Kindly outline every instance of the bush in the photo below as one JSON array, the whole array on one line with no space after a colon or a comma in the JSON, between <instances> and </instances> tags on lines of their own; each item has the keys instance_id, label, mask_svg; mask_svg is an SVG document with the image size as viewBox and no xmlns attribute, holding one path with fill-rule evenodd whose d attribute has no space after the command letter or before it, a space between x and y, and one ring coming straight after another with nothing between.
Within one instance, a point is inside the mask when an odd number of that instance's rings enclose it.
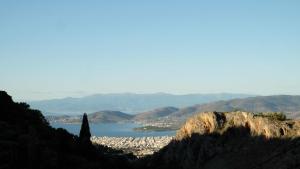
<instances>
[{"instance_id":1,"label":"bush","mask_svg":"<svg viewBox=\"0 0 300 169\"><path fill-rule=\"evenodd\" d=\"M261 112L257 114L256 115L256 116L265 117L276 120L283 121L287 119L285 114L281 112Z\"/></svg>"}]
</instances>

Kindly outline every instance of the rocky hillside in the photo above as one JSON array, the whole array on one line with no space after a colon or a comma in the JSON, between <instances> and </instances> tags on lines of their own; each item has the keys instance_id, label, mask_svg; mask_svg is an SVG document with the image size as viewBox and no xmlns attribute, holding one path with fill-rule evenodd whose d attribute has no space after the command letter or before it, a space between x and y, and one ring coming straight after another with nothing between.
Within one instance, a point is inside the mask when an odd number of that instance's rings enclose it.
<instances>
[{"instance_id":1,"label":"rocky hillside","mask_svg":"<svg viewBox=\"0 0 300 169\"><path fill-rule=\"evenodd\" d=\"M175 140L158 152L151 156L144 158L143 162L137 163L138 167L168 169L166 168L181 169L271 169L275 168L280 169L300 169L300 120L284 120L280 114L265 114L255 115L251 113L243 112L222 113L210 112L208 113L201 113L194 116L187 121L178 132Z\"/></svg>"}]
</instances>

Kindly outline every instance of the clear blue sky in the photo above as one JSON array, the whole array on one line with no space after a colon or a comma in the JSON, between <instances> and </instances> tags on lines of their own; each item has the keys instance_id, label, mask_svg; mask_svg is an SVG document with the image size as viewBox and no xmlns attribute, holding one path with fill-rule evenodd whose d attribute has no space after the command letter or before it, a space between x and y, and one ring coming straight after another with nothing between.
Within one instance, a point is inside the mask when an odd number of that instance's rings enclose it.
<instances>
[{"instance_id":1,"label":"clear blue sky","mask_svg":"<svg viewBox=\"0 0 300 169\"><path fill-rule=\"evenodd\" d=\"M15 99L24 100L31 100L71 96L80 96L97 93L135 92L140 93L167 92L178 94L191 93L207 93L230 92L268 95L275 94L300 94L300 0L277 0L229 1L219 0L205 1L147 0L126 1L122 0L96 1L59 0L43 1L1 0L0 8L0 88L9 92Z\"/></svg>"}]
</instances>

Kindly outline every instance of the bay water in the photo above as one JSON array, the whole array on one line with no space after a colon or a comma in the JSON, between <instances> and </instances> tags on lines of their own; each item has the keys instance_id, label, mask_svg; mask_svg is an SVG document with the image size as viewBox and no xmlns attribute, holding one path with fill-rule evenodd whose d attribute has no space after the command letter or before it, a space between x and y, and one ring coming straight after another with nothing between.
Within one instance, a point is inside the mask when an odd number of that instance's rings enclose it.
<instances>
[{"instance_id":1,"label":"bay water","mask_svg":"<svg viewBox=\"0 0 300 169\"><path fill-rule=\"evenodd\" d=\"M174 136L176 132L177 131L138 131L132 130L136 127L141 127L141 125L134 123L89 123L90 127L91 135L94 136L99 136L120 137L132 137L161 136ZM77 135L79 135L81 124L76 124L56 123L51 123L51 125L55 128L63 128L70 132L71 133Z\"/></svg>"}]
</instances>

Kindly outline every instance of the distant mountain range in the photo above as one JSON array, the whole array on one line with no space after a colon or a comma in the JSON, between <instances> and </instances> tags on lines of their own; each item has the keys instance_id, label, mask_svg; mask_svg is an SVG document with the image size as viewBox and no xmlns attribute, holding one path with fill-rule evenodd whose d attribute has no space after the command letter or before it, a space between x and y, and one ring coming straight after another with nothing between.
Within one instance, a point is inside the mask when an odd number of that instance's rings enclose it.
<instances>
[{"instance_id":1,"label":"distant mountain range","mask_svg":"<svg viewBox=\"0 0 300 169\"><path fill-rule=\"evenodd\" d=\"M125 113L118 111L100 111L88 114L88 118L91 123L114 123L123 122L136 121L153 120L170 115L173 113L178 111L180 109L173 107L162 107L164 108L160 108L145 112L133 115ZM56 116L51 115L46 117L50 122L71 123L81 123L82 117L82 115L73 115L75 116L70 115L66 115Z\"/></svg>"},{"instance_id":2,"label":"distant mountain range","mask_svg":"<svg viewBox=\"0 0 300 169\"><path fill-rule=\"evenodd\" d=\"M118 111L99 111L88 115L91 122L118 122L135 121L154 120L159 118L163 118L170 119L179 118L184 120L189 117L199 112L210 112L214 111L223 112L228 112L240 110L240 111L257 112L282 112L286 114L288 118L300 118L300 96L280 95L274 96L262 96L252 97L240 99L235 99L224 101L219 101L210 103L200 104L195 105L182 108L166 107L158 108L133 115L128 114ZM81 122L81 116L77 116L61 116L57 117L53 116L46 117L51 121L68 122Z\"/></svg>"},{"instance_id":3,"label":"distant mountain range","mask_svg":"<svg viewBox=\"0 0 300 169\"><path fill-rule=\"evenodd\" d=\"M140 112L144 112L160 107L166 107L171 106L180 108L196 104L200 104L212 102L222 100L228 100L238 98L244 98L249 97L252 95L242 94L221 93L219 94L198 94L176 95L164 93L146 94L139 94L125 93L123 94L98 94L84 97L80 98L68 98L47 100L37 101L32 101L28 102L31 106L33 108L41 110L45 115L75 115L81 114L85 112L90 113L105 110L117 111L126 112L130 114L135 114Z\"/></svg>"},{"instance_id":4,"label":"distant mountain range","mask_svg":"<svg viewBox=\"0 0 300 169\"><path fill-rule=\"evenodd\" d=\"M290 118L300 118L300 96L282 95L277 95L273 96L262 96L252 97L240 99L234 99L226 101L219 101L211 103L204 104L200 104L183 108L178 111L170 115L174 117L179 117L183 116L184 117L192 115L198 112L219 111L219 112L234 111L238 110L252 112L282 112L286 114Z\"/></svg>"}]
</instances>

